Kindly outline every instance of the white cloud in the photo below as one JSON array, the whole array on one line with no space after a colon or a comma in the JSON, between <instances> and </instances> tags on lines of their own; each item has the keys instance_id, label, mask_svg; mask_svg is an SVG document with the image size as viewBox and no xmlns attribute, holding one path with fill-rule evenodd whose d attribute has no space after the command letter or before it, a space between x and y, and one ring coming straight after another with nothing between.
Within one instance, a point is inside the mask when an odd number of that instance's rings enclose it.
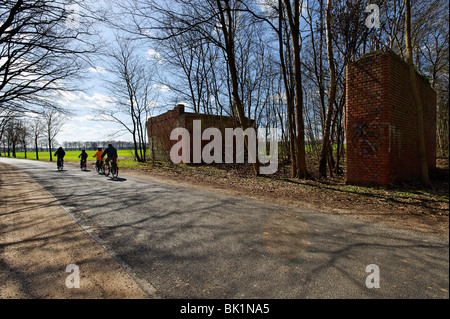
<instances>
[{"instance_id":1,"label":"white cloud","mask_svg":"<svg viewBox=\"0 0 450 319\"><path fill-rule=\"evenodd\" d=\"M113 123L102 121L100 115L95 115L95 110L103 108L107 108L115 103L114 99L108 96L98 92L91 94L87 94L83 92L78 93L63 91L59 97L58 103L74 113L74 116L68 117L67 121L62 127L56 138L60 144L66 141L90 141L105 140L109 139L112 134L123 128L118 125ZM124 135L123 139L128 139Z\"/></svg>"},{"instance_id":2,"label":"white cloud","mask_svg":"<svg viewBox=\"0 0 450 319\"><path fill-rule=\"evenodd\" d=\"M153 33L151 31L147 30L146 30L142 33L145 35L149 37L153 36Z\"/></svg>"},{"instance_id":3,"label":"white cloud","mask_svg":"<svg viewBox=\"0 0 450 319\"><path fill-rule=\"evenodd\" d=\"M263 13L271 14L275 13L275 10L272 9L278 7L278 1L272 0L257 0L256 2L259 6L261 11L265 12Z\"/></svg>"},{"instance_id":4,"label":"white cloud","mask_svg":"<svg viewBox=\"0 0 450 319\"><path fill-rule=\"evenodd\" d=\"M89 114L88 115L76 116L70 118L70 121L73 122L79 122L94 121L97 119L96 116Z\"/></svg>"},{"instance_id":5,"label":"white cloud","mask_svg":"<svg viewBox=\"0 0 450 319\"><path fill-rule=\"evenodd\" d=\"M79 98L78 95L72 92L66 91L61 91L59 92L60 96L62 96L64 100L69 101L73 101ZM61 103L61 100L60 101Z\"/></svg>"},{"instance_id":6,"label":"white cloud","mask_svg":"<svg viewBox=\"0 0 450 319\"><path fill-rule=\"evenodd\" d=\"M146 51L146 52L148 56L146 59L149 60L153 60L151 59L157 60L159 63L163 63L164 59L161 57L160 53L153 49L150 49Z\"/></svg>"},{"instance_id":7,"label":"white cloud","mask_svg":"<svg viewBox=\"0 0 450 319\"><path fill-rule=\"evenodd\" d=\"M155 50L153 49L149 49L148 51L147 49L147 54L158 59L162 58L161 57L159 53Z\"/></svg>"},{"instance_id":8,"label":"white cloud","mask_svg":"<svg viewBox=\"0 0 450 319\"><path fill-rule=\"evenodd\" d=\"M167 85L153 84L152 87L158 90L163 93L166 92L170 91L170 89Z\"/></svg>"},{"instance_id":9,"label":"white cloud","mask_svg":"<svg viewBox=\"0 0 450 319\"><path fill-rule=\"evenodd\" d=\"M71 118L67 123L63 125L59 133L56 138L60 144L66 141L96 141L107 140L118 129L107 123L103 123L103 125L99 125L94 122L87 120L82 122L80 118L76 122Z\"/></svg>"},{"instance_id":10,"label":"white cloud","mask_svg":"<svg viewBox=\"0 0 450 319\"><path fill-rule=\"evenodd\" d=\"M89 103L90 108L101 108L115 103L115 99L103 94L99 93L95 93L91 96L85 95L87 94L82 93L83 100L88 103Z\"/></svg>"},{"instance_id":11,"label":"white cloud","mask_svg":"<svg viewBox=\"0 0 450 319\"><path fill-rule=\"evenodd\" d=\"M266 14L271 15L275 14L276 13L274 9L274 8L278 8L278 0L256 0L256 2L260 8L260 10ZM302 16L306 16L308 12L307 13L308 5L308 0L304 0L300 3L302 4L301 13Z\"/></svg>"},{"instance_id":12,"label":"white cloud","mask_svg":"<svg viewBox=\"0 0 450 319\"><path fill-rule=\"evenodd\" d=\"M58 103L65 107L67 107L75 111L78 110L88 110L104 108L115 103L114 99L106 95L99 93L95 93L92 95L88 95L83 92L77 94L70 92L65 91L60 94L63 98L58 101Z\"/></svg>"},{"instance_id":13,"label":"white cloud","mask_svg":"<svg viewBox=\"0 0 450 319\"><path fill-rule=\"evenodd\" d=\"M106 73L106 72L105 68L98 66L94 67L90 67L88 70L92 72L99 73Z\"/></svg>"}]
</instances>

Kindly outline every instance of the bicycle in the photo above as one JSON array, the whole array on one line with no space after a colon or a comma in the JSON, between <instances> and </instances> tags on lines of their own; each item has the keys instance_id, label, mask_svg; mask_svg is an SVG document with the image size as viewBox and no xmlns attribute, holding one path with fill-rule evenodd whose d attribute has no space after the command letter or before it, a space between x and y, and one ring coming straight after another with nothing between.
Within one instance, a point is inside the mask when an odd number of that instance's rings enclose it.
<instances>
[{"instance_id":1,"label":"bicycle","mask_svg":"<svg viewBox=\"0 0 450 319\"><path fill-rule=\"evenodd\" d=\"M82 171L86 171L86 160L84 160L82 159L80 163L80 166Z\"/></svg>"},{"instance_id":2,"label":"bicycle","mask_svg":"<svg viewBox=\"0 0 450 319\"><path fill-rule=\"evenodd\" d=\"M101 174L105 174L105 168L103 160L96 163L96 169L97 173Z\"/></svg>"},{"instance_id":3,"label":"bicycle","mask_svg":"<svg viewBox=\"0 0 450 319\"><path fill-rule=\"evenodd\" d=\"M112 160L112 166L109 162L105 165L107 165L107 174L105 171L105 175L108 176L111 174L113 178L117 178L118 176L118 169L119 171L116 160Z\"/></svg>"},{"instance_id":4,"label":"bicycle","mask_svg":"<svg viewBox=\"0 0 450 319\"><path fill-rule=\"evenodd\" d=\"M61 158L61 161L59 158L57 161L57 169L58 171L62 171L63 170L64 162Z\"/></svg>"}]
</instances>

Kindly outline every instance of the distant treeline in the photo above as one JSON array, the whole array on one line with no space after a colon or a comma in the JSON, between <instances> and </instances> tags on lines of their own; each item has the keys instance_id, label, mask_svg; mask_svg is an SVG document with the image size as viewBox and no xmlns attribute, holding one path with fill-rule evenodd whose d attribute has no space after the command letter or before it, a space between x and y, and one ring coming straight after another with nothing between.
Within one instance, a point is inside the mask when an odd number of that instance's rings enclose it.
<instances>
[{"instance_id":1,"label":"distant treeline","mask_svg":"<svg viewBox=\"0 0 450 319\"><path fill-rule=\"evenodd\" d=\"M95 150L100 147L104 149L108 146L110 142L115 148L119 150L128 149L134 149L134 144L132 143L134 142L109 140L110 141L89 141L85 142L79 141L67 142L63 142L61 146L66 150L79 150L83 149L88 150Z\"/></svg>"},{"instance_id":2,"label":"distant treeline","mask_svg":"<svg viewBox=\"0 0 450 319\"><path fill-rule=\"evenodd\" d=\"M53 145L52 148L53 153L61 145L66 151L75 150L83 150L81 149L90 150L95 150L100 147L104 149L108 146L108 143L111 143L116 149L121 150L133 149L134 145L133 142L123 141L111 141L93 141L83 142L79 141L73 142L64 142L60 145ZM8 149L8 147L5 143L0 149L0 154L4 153L3 156L8 156L8 153L13 153L12 147ZM15 147L14 152L21 152L25 151L25 149L21 144ZM48 147L41 144L38 151L48 151ZM35 147L27 147L26 149L28 152L32 152L36 151Z\"/></svg>"}]
</instances>

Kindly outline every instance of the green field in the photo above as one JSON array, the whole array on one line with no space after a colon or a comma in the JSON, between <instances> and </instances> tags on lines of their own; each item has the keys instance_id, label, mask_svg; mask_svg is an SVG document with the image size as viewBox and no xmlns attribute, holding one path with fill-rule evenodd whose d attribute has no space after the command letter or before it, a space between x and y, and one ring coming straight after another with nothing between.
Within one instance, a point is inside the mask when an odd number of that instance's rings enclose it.
<instances>
[{"instance_id":1,"label":"green field","mask_svg":"<svg viewBox=\"0 0 450 319\"><path fill-rule=\"evenodd\" d=\"M66 161L77 161L81 160L77 157L81 154L81 151L66 151L64 159ZM133 157L133 150L118 150L119 160L126 158ZM50 155L48 151L39 151L39 160L48 161L50 160ZM92 156L97 152L89 150L85 152L88 154L88 161L93 161L97 160ZM27 151L27 159L36 159L36 152L32 151ZM16 158L20 158L25 159L25 152L16 152ZM54 156L56 149L54 149L52 156L54 161L56 160Z\"/></svg>"}]
</instances>

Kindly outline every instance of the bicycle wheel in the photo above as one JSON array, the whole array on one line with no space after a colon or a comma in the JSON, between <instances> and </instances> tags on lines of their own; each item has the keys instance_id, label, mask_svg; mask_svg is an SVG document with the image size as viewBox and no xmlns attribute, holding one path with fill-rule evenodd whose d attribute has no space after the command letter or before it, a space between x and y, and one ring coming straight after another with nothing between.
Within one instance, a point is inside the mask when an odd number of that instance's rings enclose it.
<instances>
[{"instance_id":1,"label":"bicycle wheel","mask_svg":"<svg viewBox=\"0 0 450 319\"><path fill-rule=\"evenodd\" d=\"M113 165L112 168L112 172L111 170L112 176L113 178L117 178L118 176L118 170L117 166Z\"/></svg>"}]
</instances>

